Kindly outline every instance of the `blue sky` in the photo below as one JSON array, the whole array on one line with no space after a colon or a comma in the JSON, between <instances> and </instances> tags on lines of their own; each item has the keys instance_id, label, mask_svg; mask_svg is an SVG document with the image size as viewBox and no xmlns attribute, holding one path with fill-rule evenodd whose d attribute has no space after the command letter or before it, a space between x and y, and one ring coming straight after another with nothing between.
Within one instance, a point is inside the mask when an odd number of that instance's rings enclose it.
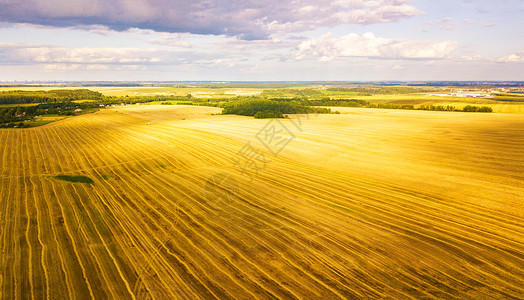
<instances>
[{"instance_id":1,"label":"blue sky","mask_svg":"<svg viewBox=\"0 0 524 300\"><path fill-rule=\"evenodd\" d=\"M0 0L0 81L25 80L291 80L524 80L524 1L518 0L412 0L300 0L290 1L272 0L262 1L192 0L75 0Z\"/></svg>"}]
</instances>

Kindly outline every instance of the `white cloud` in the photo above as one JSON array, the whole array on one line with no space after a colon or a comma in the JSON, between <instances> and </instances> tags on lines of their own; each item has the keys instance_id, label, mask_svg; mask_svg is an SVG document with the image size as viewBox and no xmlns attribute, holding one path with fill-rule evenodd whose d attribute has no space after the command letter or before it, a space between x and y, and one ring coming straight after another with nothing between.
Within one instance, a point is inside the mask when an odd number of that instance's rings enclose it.
<instances>
[{"instance_id":1,"label":"white cloud","mask_svg":"<svg viewBox=\"0 0 524 300\"><path fill-rule=\"evenodd\" d=\"M428 28L435 26L433 25L441 24L439 27L440 29L448 31L456 30L459 26L458 22L454 22L454 19L450 17L446 17L446 18L436 20L431 22L429 21L425 22L424 24L417 27L419 29L425 32L426 32Z\"/></svg>"},{"instance_id":2,"label":"white cloud","mask_svg":"<svg viewBox=\"0 0 524 300\"><path fill-rule=\"evenodd\" d=\"M497 62L506 63L523 63L524 61L524 52L520 52L520 53L511 54L507 56L502 57L498 59L497 58Z\"/></svg>"},{"instance_id":3,"label":"white cloud","mask_svg":"<svg viewBox=\"0 0 524 300\"><path fill-rule=\"evenodd\" d=\"M474 55L476 56L463 56L458 60L463 62L478 61L483 60L483 57L479 55Z\"/></svg>"},{"instance_id":4,"label":"white cloud","mask_svg":"<svg viewBox=\"0 0 524 300\"><path fill-rule=\"evenodd\" d=\"M148 50L129 48L72 48L50 47L34 47L32 48L28 48L20 49L19 53L37 63L59 63L112 64L116 64L120 63L124 64L135 63L151 63L155 62L155 57L152 57L159 51L153 50Z\"/></svg>"},{"instance_id":5,"label":"white cloud","mask_svg":"<svg viewBox=\"0 0 524 300\"><path fill-rule=\"evenodd\" d=\"M479 62L500 63L504 63L513 64L524 63L524 52L519 52L496 58L490 57L482 57L481 55L469 56L463 56L460 58L455 59L456 61L461 62Z\"/></svg>"},{"instance_id":6,"label":"white cloud","mask_svg":"<svg viewBox=\"0 0 524 300\"><path fill-rule=\"evenodd\" d=\"M338 38L332 37L331 32L320 37L305 41L300 44L296 53L296 58L301 59L312 56L319 57L321 61L327 61L339 57L357 57L380 58L417 59L439 59L447 57L453 51L457 48L458 44L452 41L404 40L406 39L392 39L377 37L371 33L367 33L361 36L354 34L349 34Z\"/></svg>"},{"instance_id":7,"label":"white cloud","mask_svg":"<svg viewBox=\"0 0 524 300\"><path fill-rule=\"evenodd\" d=\"M47 71L66 71L77 70L81 68L82 66L78 64L48 64L44 66L44 70Z\"/></svg>"},{"instance_id":8,"label":"white cloud","mask_svg":"<svg viewBox=\"0 0 524 300\"><path fill-rule=\"evenodd\" d=\"M86 31L92 33L101 35L106 36L113 32L108 26L102 25L82 25L74 27L73 26L74 29ZM26 25L32 25L30 24L23 24Z\"/></svg>"},{"instance_id":9,"label":"white cloud","mask_svg":"<svg viewBox=\"0 0 524 300\"><path fill-rule=\"evenodd\" d=\"M439 23L440 24L449 22L453 21L453 18L449 17L446 17L446 18L439 20L435 21L435 23Z\"/></svg>"},{"instance_id":10,"label":"white cloud","mask_svg":"<svg viewBox=\"0 0 524 300\"><path fill-rule=\"evenodd\" d=\"M459 26L459 24L455 22L451 22L451 23L439 26L441 27L439 28L447 31L451 31L457 29Z\"/></svg>"},{"instance_id":11,"label":"white cloud","mask_svg":"<svg viewBox=\"0 0 524 300\"><path fill-rule=\"evenodd\" d=\"M57 64L44 64L44 71L48 72L73 71L83 70L92 71L106 71L110 70L125 71L131 70L132 71L140 70L141 71L147 70L147 67L143 65L116 65L116 66L104 64L64 64L61 63Z\"/></svg>"},{"instance_id":12,"label":"white cloud","mask_svg":"<svg viewBox=\"0 0 524 300\"><path fill-rule=\"evenodd\" d=\"M165 38L158 40L149 40L150 43L160 45L173 47L182 48L193 48L193 45L189 42L179 38L167 37L169 38Z\"/></svg>"}]
</instances>

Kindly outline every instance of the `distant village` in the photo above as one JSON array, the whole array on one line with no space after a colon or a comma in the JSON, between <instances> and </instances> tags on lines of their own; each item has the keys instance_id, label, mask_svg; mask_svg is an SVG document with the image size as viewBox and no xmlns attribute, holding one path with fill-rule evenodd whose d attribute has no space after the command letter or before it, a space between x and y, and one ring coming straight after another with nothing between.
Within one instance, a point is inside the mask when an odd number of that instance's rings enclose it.
<instances>
[{"instance_id":1,"label":"distant village","mask_svg":"<svg viewBox=\"0 0 524 300\"><path fill-rule=\"evenodd\" d=\"M524 88L498 88L496 89L490 89L475 91L469 91L459 90L452 92L444 94L428 94L428 96L452 97L457 97L480 98L493 98L499 94L510 93L524 93Z\"/></svg>"},{"instance_id":2,"label":"distant village","mask_svg":"<svg viewBox=\"0 0 524 300\"><path fill-rule=\"evenodd\" d=\"M440 94L428 94L428 96L432 96L449 97L460 97L479 98L493 98L492 94L480 93L459 92L458 92L452 92L454 93Z\"/></svg>"}]
</instances>

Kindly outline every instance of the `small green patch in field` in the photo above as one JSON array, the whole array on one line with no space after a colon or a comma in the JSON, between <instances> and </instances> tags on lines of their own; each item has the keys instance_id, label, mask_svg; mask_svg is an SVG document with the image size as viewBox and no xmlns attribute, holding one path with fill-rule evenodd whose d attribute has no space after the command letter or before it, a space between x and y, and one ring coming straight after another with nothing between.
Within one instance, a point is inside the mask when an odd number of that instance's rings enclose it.
<instances>
[{"instance_id":1,"label":"small green patch in field","mask_svg":"<svg viewBox=\"0 0 524 300\"><path fill-rule=\"evenodd\" d=\"M61 175L56 175L58 176L54 176L54 178L59 180L71 182L76 183L81 183L94 184L94 182L91 178L84 176L79 176Z\"/></svg>"},{"instance_id":2,"label":"small green patch in field","mask_svg":"<svg viewBox=\"0 0 524 300\"><path fill-rule=\"evenodd\" d=\"M106 180L110 179L112 177L109 175L102 175L102 178Z\"/></svg>"}]
</instances>

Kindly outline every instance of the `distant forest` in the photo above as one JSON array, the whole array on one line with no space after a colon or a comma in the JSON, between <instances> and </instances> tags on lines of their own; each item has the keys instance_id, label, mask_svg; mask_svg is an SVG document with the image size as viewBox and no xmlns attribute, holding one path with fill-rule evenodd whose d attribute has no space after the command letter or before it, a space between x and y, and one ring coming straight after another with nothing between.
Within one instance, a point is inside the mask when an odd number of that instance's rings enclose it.
<instances>
[{"instance_id":1,"label":"distant forest","mask_svg":"<svg viewBox=\"0 0 524 300\"><path fill-rule=\"evenodd\" d=\"M223 114L233 114L251 116L258 118L281 118L288 114L327 113L333 113L328 107L354 107L417 110L477 112L492 112L491 107L479 107L469 105L461 109L452 106L424 105L416 107L408 104L374 103L358 99L333 99L326 96L320 91L311 89L287 89L266 90L259 96L240 96L233 98L195 98L189 94L185 96L164 95L144 96L125 96L117 97L105 96L99 92L86 89L78 89L39 91L26 91L20 90L0 92L0 105L8 106L0 109L0 127L26 127L30 124L26 122L33 120L40 115L75 115L77 109L96 109L116 104L132 104L154 102L160 102L164 104L175 104L223 107ZM375 94L385 94L408 93L421 90L411 87L350 88L332 87L326 91L339 92L344 92L361 95L368 92ZM512 95L517 98L522 98Z\"/></svg>"},{"instance_id":2,"label":"distant forest","mask_svg":"<svg viewBox=\"0 0 524 300\"><path fill-rule=\"evenodd\" d=\"M223 114L234 114L248 116L254 116L257 118L265 118L284 117L284 114L296 114L319 113L331 113L331 109L327 108L320 108L308 106L303 104L298 101L277 101L262 99L258 99L256 100L240 100L228 103L224 105Z\"/></svg>"}]
</instances>

